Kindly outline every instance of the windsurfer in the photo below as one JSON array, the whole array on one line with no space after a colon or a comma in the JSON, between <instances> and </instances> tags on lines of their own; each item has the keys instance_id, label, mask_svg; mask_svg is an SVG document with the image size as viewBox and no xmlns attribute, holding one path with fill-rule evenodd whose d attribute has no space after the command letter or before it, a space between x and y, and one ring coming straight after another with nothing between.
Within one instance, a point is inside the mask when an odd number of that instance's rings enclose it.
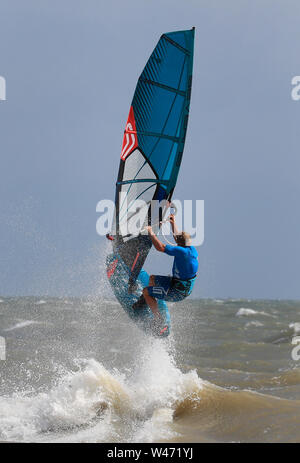
<instances>
[{"instance_id":1,"label":"windsurfer","mask_svg":"<svg viewBox=\"0 0 300 463\"><path fill-rule=\"evenodd\" d=\"M195 281L198 268L198 254L196 249L191 244L191 239L189 233L185 232L179 232L176 224L174 215L172 213L169 219L171 224L176 246L166 245L159 240L153 231L151 226L147 226L147 231L156 250L174 257L172 276L150 275L149 286L144 288L141 296L138 300L132 307L135 309L141 308L148 304L157 320L162 319L158 307L157 299L162 299L166 301L178 302L184 299L191 294Z\"/></svg>"}]
</instances>

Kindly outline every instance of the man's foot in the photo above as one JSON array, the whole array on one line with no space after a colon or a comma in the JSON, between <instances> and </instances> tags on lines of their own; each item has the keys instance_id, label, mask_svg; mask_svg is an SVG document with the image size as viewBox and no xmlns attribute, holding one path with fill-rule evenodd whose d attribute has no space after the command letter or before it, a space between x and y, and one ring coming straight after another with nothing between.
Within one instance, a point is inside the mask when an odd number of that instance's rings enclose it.
<instances>
[{"instance_id":1,"label":"man's foot","mask_svg":"<svg viewBox=\"0 0 300 463\"><path fill-rule=\"evenodd\" d=\"M132 307L134 310L139 309L143 309L147 308L147 304L143 294L142 294L138 300L132 305Z\"/></svg>"}]
</instances>

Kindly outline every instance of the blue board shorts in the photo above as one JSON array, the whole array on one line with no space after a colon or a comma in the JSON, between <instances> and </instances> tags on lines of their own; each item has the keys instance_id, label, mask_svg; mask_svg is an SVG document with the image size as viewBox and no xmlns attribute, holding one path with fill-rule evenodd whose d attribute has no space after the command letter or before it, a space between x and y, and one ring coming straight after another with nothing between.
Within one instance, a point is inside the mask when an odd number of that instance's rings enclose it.
<instances>
[{"instance_id":1,"label":"blue board shorts","mask_svg":"<svg viewBox=\"0 0 300 463\"><path fill-rule=\"evenodd\" d=\"M172 302L180 301L184 299L191 294L194 283L196 277L189 280L177 280L170 276L154 275L155 282L155 286L148 286L147 289L150 296L157 299L161 299L167 301L174 301Z\"/></svg>"}]
</instances>

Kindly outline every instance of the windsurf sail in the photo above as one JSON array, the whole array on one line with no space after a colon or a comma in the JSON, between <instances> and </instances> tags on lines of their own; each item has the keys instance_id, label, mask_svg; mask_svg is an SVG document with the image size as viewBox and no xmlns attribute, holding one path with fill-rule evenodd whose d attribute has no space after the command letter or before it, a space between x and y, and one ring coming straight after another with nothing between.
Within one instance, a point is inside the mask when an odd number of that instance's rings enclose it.
<instances>
[{"instance_id":1,"label":"windsurf sail","mask_svg":"<svg viewBox=\"0 0 300 463\"><path fill-rule=\"evenodd\" d=\"M150 205L152 200L171 200L182 159L187 128L191 95L193 63L194 33L194 29L167 33L162 35L138 80L124 132L120 163L116 187L115 206L115 215L112 233L114 250L119 254L129 269L129 284L133 284L138 276L151 247L151 240L146 234L133 234L128 233L134 222L136 227L137 214L145 219L140 221L138 226L141 231L151 220L151 209ZM142 199L144 206L139 206Z\"/></svg>"}]
</instances>

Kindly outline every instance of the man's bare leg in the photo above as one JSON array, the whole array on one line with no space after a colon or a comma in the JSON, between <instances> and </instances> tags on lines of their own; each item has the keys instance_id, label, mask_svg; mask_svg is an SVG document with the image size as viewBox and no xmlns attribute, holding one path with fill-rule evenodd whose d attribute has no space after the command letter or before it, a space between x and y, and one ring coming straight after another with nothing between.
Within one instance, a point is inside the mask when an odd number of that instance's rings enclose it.
<instances>
[{"instance_id":1,"label":"man's bare leg","mask_svg":"<svg viewBox=\"0 0 300 463\"><path fill-rule=\"evenodd\" d=\"M161 318L160 312L159 312L158 308L158 304L155 298L150 296L147 289L147 291L146 292L146 287L143 291L143 294L148 305L156 317ZM149 282L149 286L155 286L155 277L154 275L150 275Z\"/></svg>"},{"instance_id":2,"label":"man's bare leg","mask_svg":"<svg viewBox=\"0 0 300 463\"><path fill-rule=\"evenodd\" d=\"M158 304L155 298L151 297L148 292L147 288L144 288L143 291L142 295L137 302L133 304L132 308L135 309L144 308L142 305L146 303L149 306L153 313L156 319L161 320L162 320L161 314L160 313L158 309ZM155 286L155 277L154 275L150 275L149 282L149 286Z\"/></svg>"},{"instance_id":3,"label":"man's bare leg","mask_svg":"<svg viewBox=\"0 0 300 463\"><path fill-rule=\"evenodd\" d=\"M148 288L144 288L143 293L144 296L148 306L149 306L153 313L156 319L157 319L161 320L162 318L160 313L158 309L158 304L155 298L151 297L148 292Z\"/></svg>"},{"instance_id":4,"label":"man's bare leg","mask_svg":"<svg viewBox=\"0 0 300 463\"><path fill-rule=\"evenodd\" d=\"M154 275L150 275L149 281L149 285L147 286L155 286L155 279Z\"/></svg>"}]
</instances>

